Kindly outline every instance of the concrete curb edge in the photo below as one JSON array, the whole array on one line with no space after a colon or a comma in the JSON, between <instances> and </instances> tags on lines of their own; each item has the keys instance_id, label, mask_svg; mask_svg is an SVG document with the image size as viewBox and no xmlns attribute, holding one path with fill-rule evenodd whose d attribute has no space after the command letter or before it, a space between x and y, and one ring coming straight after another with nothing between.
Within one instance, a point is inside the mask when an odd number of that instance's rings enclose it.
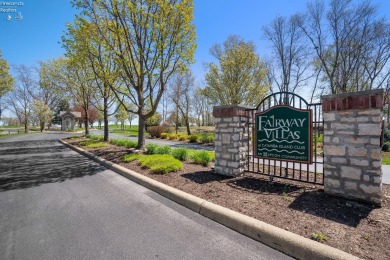
<instances>
[{"instance_id":1,"label":"concrete curb edge","mask_svg":"<svg viewBox=\"0 0 390 260\"><path fill-rule=\"evenodd\" d=\"M317 242L253 218L223 207L182 191L176 189L121 166L99 157L78 147L72 145L60 139L60 142L75 151L114 171L131 180L173 201L227 227L253 239L288 255L300 259L341 259L350 260L359 258L338 249Z\"/></svg>"}]
</instances>

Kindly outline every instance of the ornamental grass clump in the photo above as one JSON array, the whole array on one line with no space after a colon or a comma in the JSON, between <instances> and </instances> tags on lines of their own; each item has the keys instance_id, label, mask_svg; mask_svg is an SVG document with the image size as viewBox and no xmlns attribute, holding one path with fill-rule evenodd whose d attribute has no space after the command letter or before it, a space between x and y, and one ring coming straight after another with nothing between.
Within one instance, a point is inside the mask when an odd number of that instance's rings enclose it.
<instances>
[{"instance_id":1,"label":"ornamental grass clump","mask_svg":"<svg viewBox=\"0 0 390 260\"><path fill-rule=\"evenodd\" d=\"M214 138L214 134L210 134L204 133L200 136L200 142L203 143L207 144L210 143L214 142L215 136Z\"/></svg>"},{"instance_id":2,"label":"ornamental grass clump","mask_svg":"<svg viewBox=\"0 0 390 260\"><path fill-rule=\"evenodd\" d=\"M172 148L166 145L162 146L157 146L155 152L155 154L170 154L172 149L170 149Z\"/></svg>"},{"instance_id":3,"label":"ornamental grass clump","mask_svg":"<svg viewBox=\"0 0 390 260\"><path fill-rule=\"evenodd\" d=\"M168 137L168 133L161 133L161 134L160 138L163 139L167 139Z\"/></svg>"},{"instance_id":4,"label":"ornamental grass clump","mask_svg":"<svg viewBox=\"0 0 390 260\"><path fill-rule=\"evenodd\" d=\"M151 143L146 145L146 149L145 153L149 155L156 154L156 151L159 146L157 144Z\"/></svg>"},{"instance_id":5,"label":"ornamental grass clump","mask_svg":"<svg viewBox=\"0 0 390 260\"><path fill-rule=\"evenodd\" d=\"M195 164L199 164L203 166L207 167L210 161L212 161L212 158L208 152L203 150L198 150L200 151L194 151L192 155L192 160L193 160Z\"/></svg>"},{"instance_id":6,"label":"ornamental grass clump","mask_svg":"<svg viewBox=\"0 0 390 260\"><path fill-rule=\"evenodd\" d=\"M173 156L165 154L162 155L156 154L152 155L149 155L140 157L138 160L141 166L142 167L150 169L152 173L160 174L164 174L180 170L182 167L182 162L181 162L173 157Z\"/></svg>"},{"instance_id":7,"label":"ornamental grass clump","mask_svg":"<svg viewBox=\"0 0 390 260\"><path fill-rule=\"evenodd\" d=\"M177 149L173 149L171 153L173 157L181 161L186 161L188 157L188 150L185 148L175 148Z\"/></svg>"}]
</instances>

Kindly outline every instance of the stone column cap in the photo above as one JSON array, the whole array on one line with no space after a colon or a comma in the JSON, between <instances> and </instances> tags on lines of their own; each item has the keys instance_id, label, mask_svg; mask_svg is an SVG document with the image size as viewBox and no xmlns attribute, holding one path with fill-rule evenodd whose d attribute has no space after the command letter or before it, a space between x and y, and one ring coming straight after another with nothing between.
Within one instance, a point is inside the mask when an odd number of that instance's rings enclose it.
<instances>
[{"instance_id":1,"label":"stone column cap","mask_svg":"<svg viewBox=\"0 0 390 260\"><path fill-rule=\"evenodd\" d=\"M213 116L216 118L228 117L239 116L246 116L246 110L250 110L255 108L254 107L243 105L224 105L222 106L214 106L213 109Z\"/></svg>"}]
</instances>

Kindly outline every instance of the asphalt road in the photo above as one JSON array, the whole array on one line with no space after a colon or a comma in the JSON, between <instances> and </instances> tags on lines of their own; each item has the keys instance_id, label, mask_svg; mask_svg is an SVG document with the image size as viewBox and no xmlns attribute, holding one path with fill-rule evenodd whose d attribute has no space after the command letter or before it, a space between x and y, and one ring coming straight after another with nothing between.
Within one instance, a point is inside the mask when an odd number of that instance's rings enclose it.
<instances>
[{"instance_id":1,"label":"asphalt road","mask_svg":"<svg viewBox=\"0 0 390 260\"><path fill-rule=\"evenodd\" d=\"M290 259L285 255L233 231L183 207L143 187L136 184L72 151L56 141L66 135L52 133L14 136L0 139L0 259L158 259Z\"/></svg>"}]
</instances>

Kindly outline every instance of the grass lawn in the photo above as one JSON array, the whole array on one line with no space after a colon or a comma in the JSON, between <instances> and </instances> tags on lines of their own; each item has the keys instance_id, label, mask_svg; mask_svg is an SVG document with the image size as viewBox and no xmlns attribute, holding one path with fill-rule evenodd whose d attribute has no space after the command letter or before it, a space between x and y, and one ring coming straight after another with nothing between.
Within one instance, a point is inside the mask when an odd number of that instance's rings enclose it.
<instances>
[{"instance_id":1,"label":"grass lawn","mask_svg":"<svg viewBox=\"0 0 390 260\"><path fill-rule=\"evenodd\" d=\"M108 126L112 134L113 133L120 134L126 136L130 136L137 137L138 135L138 125L133 125L130 127L129 125L125 125L125 130L121 130L121 128L120 124L113 124ZM196 127L198 126L192 126L191 128L191 132L195 134L198 133L214 133L214 127L206 126ZM186 129L185 127L179 127L178 132L179 135L187 134ZM170 132L172 133L176 133L174 127L170 127ZM151 136L146 131L146 137L147 137Z\"/></svg>"},{"instance_id":2,"label":"grass lawn","mask_svg":"<svg viewBox=\"0 0 390 260\"><path fill-rule=\"evenodd\" d=\"M24 126L0 126L0 129L24 129Z\"/></svg>"},{"instance_id":3,"label":"grass lawn","mask_svg":"<svg viewBox=\"0 0 390 260\"><path fill-rule=\"evenodd\" d=\"M136 125L131 127L127 125L125 125L125 129L123 130L121 130L121 128L119 124L117 125L109 125L109 129L111 133L119 134L124 136L128 136L137 137L138 135L138 126ZM145 136L148 137L150 136L149 133L145 132Z\"/></svg>"},{"instance_id":4,"label":"grass lawn","mask_svg":"<svg viewBox=\"0 0 390 260\"><path fill-rule=\"evenodd\" d=\"M390 152L382 152L382 164L385 165L390 165Z\"/></svg>"}]
</instances>

